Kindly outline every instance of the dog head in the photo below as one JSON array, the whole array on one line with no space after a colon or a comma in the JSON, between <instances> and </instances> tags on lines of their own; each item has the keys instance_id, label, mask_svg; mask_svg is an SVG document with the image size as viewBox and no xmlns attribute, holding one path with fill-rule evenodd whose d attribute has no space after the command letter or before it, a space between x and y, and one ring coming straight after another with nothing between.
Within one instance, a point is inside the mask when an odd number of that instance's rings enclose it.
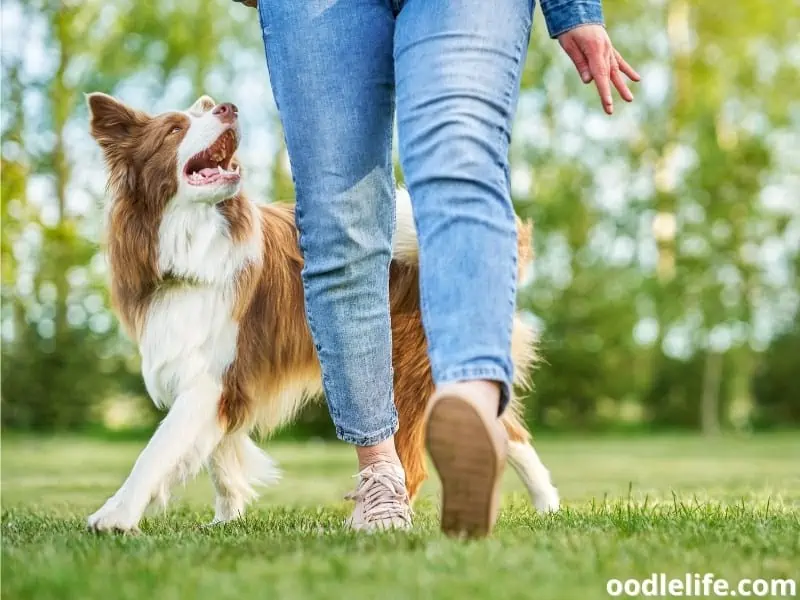
<instances>
[{"instance_id":1,"label":"dog head","mask_svg":"<svg viewBox=\"0 0 800 600\"><path fill-rule=\"evenodd\" d=\"M132 108L105 94L93 93L87 96L90 114L90 132L102 149L109 171L109 185L115 197L141 204L155 210L162 210L170 201L215 204L235 196L240 191L241 177L235 154L240 138L237 107L229 103L216 104L209 96L200 97L187 111L177 111L151 116Z\"/></svg>"}]
</instances>

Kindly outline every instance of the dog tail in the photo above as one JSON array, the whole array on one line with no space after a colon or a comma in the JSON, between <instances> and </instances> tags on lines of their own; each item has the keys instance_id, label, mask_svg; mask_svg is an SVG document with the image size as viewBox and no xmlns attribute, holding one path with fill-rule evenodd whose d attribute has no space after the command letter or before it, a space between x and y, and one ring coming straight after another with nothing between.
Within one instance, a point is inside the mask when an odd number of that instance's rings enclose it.
<instances>
[{"instance_id":1,"label":"dog tail","mask_svg":"<svg viewBox=\"0 0 800 600\"><path fill-rule=\"evenodd\" d=\"M408 190L399 186L396 190L395 210L396 214L393 247L393 258L403 263L410 264L416 264L418 260L419 249L417 232L415 225L411 200ZM522 283L534 256L532 241L533 223L529 220L522 220L517 215L516 219L518 235L518 276Z\"/></svg>"},{"instance_id":2,"label":"dog tail","mask_svg":"<svg viewBox=\"0 0 800 600\"><path fill-rule=\"evenodd\" d=\"M533 222L530 220L523 220L518 216L516 217L518 236L518 281L520 286L527 283L529 268L534 258L533 239Z\"/></svg>"},{"instance_id":3,"label":"dog tail","mask_svg":"<svg viewBox=\"0 0 800 600\"><path fill-rule=\"evenodd\" d=\"M399 186L396 191L395 212L395 229L393 241L393 258L402 263L413 264L418 264L418 239L414 221L411 201L408 189Z\"/></svg>"}]
</instances>

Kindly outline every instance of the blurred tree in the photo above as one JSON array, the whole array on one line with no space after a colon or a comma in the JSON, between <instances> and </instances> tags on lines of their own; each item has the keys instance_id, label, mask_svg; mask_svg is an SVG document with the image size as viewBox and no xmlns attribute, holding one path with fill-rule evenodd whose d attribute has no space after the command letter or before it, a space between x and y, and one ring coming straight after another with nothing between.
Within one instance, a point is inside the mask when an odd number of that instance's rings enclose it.
<instances>
[{"instance_id":1,"label":"blurred tree","mask_svg":"<svg viewBox=\"0 0 800 600\"><path fill-rule=\"evenodd\" d=\"M800 426L800 378L798 378L798 357L800 357L800 319L798 319L790 329L776 337L761 357L752 384L756 406L753 422L757 428L786 428Z\"/></svg>"},{"instance_id":2,"label":"blurred tree","mask_svg":"<svg viewBox=\"0 0 800 600\"><path fill-rule=\"evenodd\" d=\"M797 138L798 61L784 58L798 52L799 5L780 12L763 0L741 2L722 20L719 5L667 0L650 2L645 12L641 2L618 2L606 7L611 36L631 63L640 67L646 81L634 107L619 107L617 116L603 124L593 87L582 91L566 60L554 58L550 40L533 39L521 100L521 126L515 131L517 157L531 172L515 195L519 210L537 220L537 277L522 301L542 320L545 364L537 375L536 418L550 424L544 408L576 405L596 417L605 413L608 398L617 405L616 416L632 399L640 419L656 424L696 426L712 434L729 421L730 403L752 404L747 390L756 347L769 328L797 309L797 273L786 259L797 251L796 235L800 205L788 190L799 169L785 161L785 140ZM764 202L764 190L770 180L775 203ZM539 116L526 127L526 109ZM756 318L770 311L772 325Z\"/></svg>"},{"instance_id":3,"label":"blurred tree","mask_svg":"<svg viewBox=\"0 0 800 600\"><path fill-rule=\"evenodd\" d=\"M527 61L512 145L511 186L518 213L534 219L536 256L532 285L520 290L520 304L541 327L543 360L528 407L536 426L597 428L617 425L700 428L711 434L731 425L796 423L800 397L789 381L800 365L792 324L800 303L800 146L800 4L790 3L777 8L767 0L748 0L726 5L675 0L622 0L605 5L609 29L618 48L644 75L634 106L620 106L613 118L603 116L593 86L583 86L555 41L547 39L539 14ZM267 79L256 12L225 0L196 5L176 2L4 1L2 163L2 424L23 427L78 427L95 418L94 410L117 391L142 394L135 349L121 336L108 310L100 238L99 172L82 166L87 140L82 91L116 92L144 107L171 108L204 92L223 91L241 106L248 96L247 81ZM260 147L246 167L247 181L264 180L273 201L292 199L292 182L281 143ZM305 412L298 433L330 436L330 421L323 405ZM255 115L280 138L276 114ZM25 34L5 29L13 12Z\"/></svg>"},{"instance_id":4,"label":"blurred tree","mask_svg":"<svg viewBox=\"0 0 800 600\"><path fill-rule=\"evenodd\" d=\"M69 209L74 162L82 157L69 152L70 127L76 119L86 119L82 93L98 89L114 93L116 86L150 71L157 82L139 82L140 89L150 86L154 95L173 78L187 76L191 82L185 101L203 92L207 74L224 61L218 50L223 39L236 39L237 20L225 18L231 3L216 3L221 13L179 3L102 2L98 0L77 3L47 1L14 3L19 21L42 29L46 48L39 49L53 64L32 64L24 52L26 39L21 37L16 53L4 53L3 74L3 292L5 324L2 363L2 421L5 426L44 428L76 427L91 421L91 410L121 385L141 392L141 384L131 386L131 346L123 341L107 310L103 263L97 261L98 245L92 234L96 232L97 212L79 213ZM33 207L28 191L33 184L48 197ZM29 111L31 99L41 104L39 111Z\"/></svg>"},{"instance_id":5,"label":"blurred tree","mask_svg":"<svg viewBox=\"0 0 800 600\"><path fill-rule=\"evenodd\" d=\"M748 403L748 380L753 369L754 313L775 305L777 298L771 270L778 266L759 259L772 243L784 243L786 217L793 209L787 196L777 210L761 201L765 178L773 177L780 160L780 150L768 144L767 130L776 135L791 133L791 117L798 91L797 65L777 60L773 69L764 64L796 47L800 9L797 5L784 14L762 0L739 3L721 20L718 6L669 0L666 5L666 28L672 76L671 107L665 132L660 126L655 112L643 120L645 135L657 141L654 168L656 187L655 208L661 224L672 223L659 232L659 221L654 221L654 233L659 243L659 258L653 288L664 351L677 357L705 356L699 403L689 403L686 407L700 406L700 425L706 433L717 433L728 407L722 402L722 383L731 384L730 399L743 395ZM676 349L678 334L688 340L685 351ZM721 375L729 371L732 383ZM675 385L682 386L681 379L673 378Z\"/></svg>"}]
</instances>

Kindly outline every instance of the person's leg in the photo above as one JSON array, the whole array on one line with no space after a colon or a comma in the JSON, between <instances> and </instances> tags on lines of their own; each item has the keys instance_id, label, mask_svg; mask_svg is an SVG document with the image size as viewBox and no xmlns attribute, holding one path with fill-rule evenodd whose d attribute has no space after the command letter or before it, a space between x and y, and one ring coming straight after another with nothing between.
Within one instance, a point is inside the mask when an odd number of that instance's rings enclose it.
<instances>
[{"instance_id":1,"label":"person's leg","mask_svg":"<svg viewBox=\"0 0 800 600\"><path fill-rule=\"evenodd\" d=\"M509 191L508 156L510 133L531 26L532 0L455 0L446 3L408 0L398 16L395 33L395 65L400 158L414 207L420 247L421 297L424 323L437 390L429 410L428 445L444 486L443 527L448 532L487 533L494 521L497 484L505 461L505 447L496 417L508 401L513 372L510 353L517 270L516 224Z\"/></svg>"},{"instance_id":2,"label":"person's leg","mask_svg":"<svg viewBox=\"0 0 800 600\"><path fill-rule=\"evenodd\" d=\"M388 282L393 224L393 180L391 150L394 103L394 78L392 52L394 16L387 0L359 1L302 0L264 0L258 4L272 87L282 122L297 196L296 218L304 260L303 278L307 315L322 369L325 394L338 437L356 447L362 472L373 464L399 465L392 438L399 422L393 402Z\"/></svg>"}]
</instances>

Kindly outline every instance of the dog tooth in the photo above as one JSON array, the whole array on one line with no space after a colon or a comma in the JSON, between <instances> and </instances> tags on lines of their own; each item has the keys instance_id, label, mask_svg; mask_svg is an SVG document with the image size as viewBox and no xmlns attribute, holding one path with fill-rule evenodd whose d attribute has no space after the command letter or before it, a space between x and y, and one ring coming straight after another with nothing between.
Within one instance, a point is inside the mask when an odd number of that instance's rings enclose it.
<instances>
[{"instance_id":1,"label":"dog tooth","mask_svg":"<svg viewBox=\"0 0 800 600\"><path fill-rule=\"evenodd\" d=\"M222 165L218 165L218 170L219 174L224 174L227 172L220 166Z\"/></svg>"}]
</instances>

